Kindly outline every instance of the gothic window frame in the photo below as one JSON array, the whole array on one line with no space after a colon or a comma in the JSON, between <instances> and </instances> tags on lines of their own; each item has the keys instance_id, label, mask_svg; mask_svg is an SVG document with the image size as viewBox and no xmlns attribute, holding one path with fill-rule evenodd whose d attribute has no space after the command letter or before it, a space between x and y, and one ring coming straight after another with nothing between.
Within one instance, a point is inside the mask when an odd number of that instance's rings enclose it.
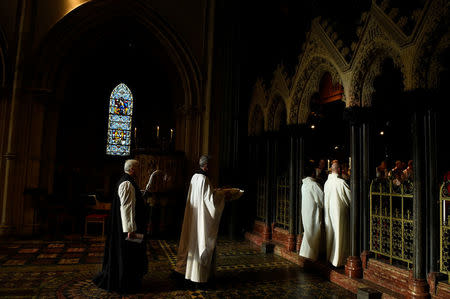
<instances>
[{"instance_id":1,"label":"gothic window frame","mask_svg":"<svg viewBox=\"0 0 450 299\"><path fill-rule=\"evenodd\" d=\"M129 156L131 151L133 111L134 103L133 95L129 87L124 83L119 83L112 91L110 97L108 108L108 121L106 147L106 154L110 156Z\"/></svg>"}]
</instances>

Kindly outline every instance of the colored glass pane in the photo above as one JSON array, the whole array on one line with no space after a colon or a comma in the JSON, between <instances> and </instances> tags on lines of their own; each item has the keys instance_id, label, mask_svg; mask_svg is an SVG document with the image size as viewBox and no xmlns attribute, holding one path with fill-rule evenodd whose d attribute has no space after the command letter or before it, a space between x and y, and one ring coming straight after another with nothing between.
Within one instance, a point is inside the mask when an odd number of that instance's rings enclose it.
<instances>
[{"instance_id":1,"label":"colored glass pane","mask_svg":"<svg viewBox=\"0 0 450 299\"><path fill-rule=\"evenodd\" d=\"M114 88L110 96L109 109L108 132L106 151L107 155L116 155L125 156L130 154L131 134L131 127L133 107L133 97L131 91L125 84L121 83Z\"/></svg>"}]
</instances>

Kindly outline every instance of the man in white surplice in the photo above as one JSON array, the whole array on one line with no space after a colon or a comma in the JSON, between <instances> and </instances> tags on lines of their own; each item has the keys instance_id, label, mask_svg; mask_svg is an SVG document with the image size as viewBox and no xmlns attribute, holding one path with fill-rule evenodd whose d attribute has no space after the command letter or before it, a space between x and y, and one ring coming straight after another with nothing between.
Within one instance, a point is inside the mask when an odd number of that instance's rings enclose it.
<instances>
[{"instance_id":1,"label":"man in white surplice","mask_svg":"<svg viewBox=\"0 0 450 299\"><path fill-rule=\"evenodd\" d=\"M338 177L340 170L339 161L333 161L331 169L332 173L329 175L324 187L325 205L324 213L325 213L326 246L327 250L327 259L333 266L338 267L344 265L349 254L349 220L350 196L350 191L349 187L345 181Z\"/></svg>"},{"instance_id":2,"label":"man in white surplice","mask_svg":"<svg viewBox=\"0 0 450 299\"><path fill-rule=\"evenodd\" d=\"M317 260L321 246L323 218L323 200L324 196L322 188L316 180L315 177L315 169L309 164L305 169L306 176L302 181L302 186L301 190L302 198L301 211L303 227L304 227L304 232L299 255L313 260Z\"/></svg>"},{"instance_id":3,"label":"man in white surplice","mask_svg":"<svg viewBox=\"0 0 450 299\"><path fill-rule=\"evenodd\" d=\"M175 271L183 275L186 279L196 283L206 283L215 270L214 259L216 242L219 224L225 201L225 194L221 191L213 189L207 175L208 167L208 156L202 156L199 162L200 170L192 176L188 193L185 211L177 257L177 261Z\"/></svg>"}]
</instances>

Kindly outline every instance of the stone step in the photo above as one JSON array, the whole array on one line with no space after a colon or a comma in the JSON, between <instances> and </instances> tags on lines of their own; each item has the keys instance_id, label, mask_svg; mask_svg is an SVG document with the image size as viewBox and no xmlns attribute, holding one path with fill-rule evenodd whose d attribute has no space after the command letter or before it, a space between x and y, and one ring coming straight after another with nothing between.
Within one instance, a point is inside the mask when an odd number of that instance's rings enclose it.
<instances>
[{"instance_id":1,"label":"stone step","mask_svg":"<svg viewBox=\"0 0 450 299\"><path fill-rule=\"evenodd\" d=\"M381 293L381 298L390 299L404 298L402 294L385 287L372 282L366 279L353 279L346 276L344 272L344 267L336 268L324 261L318 261L314 262L308 259L299 256L297 252L293 252L286 249L284 245L277 242L271 242L274 247L274 254L282 257L298 265L303 268L320 273L324 277L346 289L356 294L358 293L358 289L365 288L371 288ZM372 273L380 273L383 275L382 269L384 269L386 265L374 260L369 260L368 263L372 265ZM254 233L246 233L246 239L260 247L262 242L262 237ZM401 274L403 274L402 270L389 265L389 266L393 273L399 270ZM386 280L389 277L385 276Z\"/></svg>"}]
</instances>

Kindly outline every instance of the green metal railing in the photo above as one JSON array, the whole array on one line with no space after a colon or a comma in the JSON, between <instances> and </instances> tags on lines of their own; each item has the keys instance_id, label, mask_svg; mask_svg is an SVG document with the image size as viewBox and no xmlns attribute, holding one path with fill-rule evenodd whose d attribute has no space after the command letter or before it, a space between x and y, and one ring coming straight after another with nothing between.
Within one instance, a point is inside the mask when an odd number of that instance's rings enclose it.
<instances>
[{"instance_id":1,"label":"green metal railing","mask_svg":"<svg viewBox=\"0 0 450 299\"><path fill-rule=\"evenodd\" d=\"M277 177L276 200L276 220L275 224L276 226L284 229L289 230L289 181L287 176L285 175Z\"/></svg>"},{"instance_id":2,"label":"green metal railing","mask_svg":"<svg viewBox=\"0 0 450 299\"><path fill-rule=\"evenodd\" d=\"M266 177L262 176L257 179L256 201L256 215L259 220L264 221L265 221L266 215L266 206L265 193L267 182L267 181Z\"/></svg>"},{"instance_id":3,"label":"green metal railing","mask_svg":"<svg viewBox=\"0 0 450 299\"><path fill-rule=\"evenodd\" d=\"M450 181L447 181L443 183L440 189L440 271L443 273L448 275L448 281L450 284L450 220L450 191L449 193L450 185Z\"/></svg>"},{"instance_id":4,"label":"green metal railing","mask_svg":"<svg viewBox=\"0 0 450 299\"><path fill-rule=\"evenodd\" d=\"M370 250L377 255L388 259L391 264L395 261L404 262L408 268L412 268L413 248L413 195L414 187L411 181L395 184L392 180L386 179L375 179L370 186Z\"/></svg>"}]
</instances>

